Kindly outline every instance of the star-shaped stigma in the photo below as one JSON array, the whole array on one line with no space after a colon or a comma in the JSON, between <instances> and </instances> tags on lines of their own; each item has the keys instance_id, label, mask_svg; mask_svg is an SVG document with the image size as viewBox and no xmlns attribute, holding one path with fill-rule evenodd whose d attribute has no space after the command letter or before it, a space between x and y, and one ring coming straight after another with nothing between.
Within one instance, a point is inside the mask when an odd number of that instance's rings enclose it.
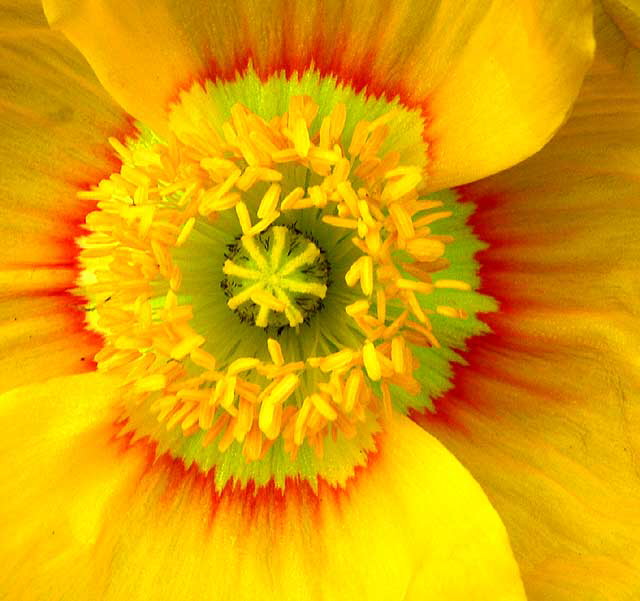
<instances>
[{"instance_id":1,"label":"star-shaped stigma","mask_svg":"<svg viewBox=\"0 0 640 601\"><path fill-rule=\"evenodd\" d=\"M221 284L228 298L228 307L237 312L241 319L262 328L272 326L280 328L286 326L297 327L322 307L322 300L326 296L329 266L324 254L316 244L293 227L274 226L256 236L242 235L229 249L229 255L222 269L226 276Z\"/></svg>"}]
</instances>

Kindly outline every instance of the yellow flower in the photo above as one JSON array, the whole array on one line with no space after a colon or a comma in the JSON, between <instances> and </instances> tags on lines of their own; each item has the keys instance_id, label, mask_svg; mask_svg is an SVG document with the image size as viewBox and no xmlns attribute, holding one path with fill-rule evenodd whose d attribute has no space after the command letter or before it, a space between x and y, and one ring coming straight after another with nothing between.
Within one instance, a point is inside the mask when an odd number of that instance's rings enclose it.
<instances>
[{"instance_id":1,"label":"yellow flower","mask_svg":"<svg viewBox=\"0 0 640 601\"><path fill-rule=\"evenodd\" d=\"M541 149L567 117L593 56L591 10L587 1L428 3L255 2L205 3L44 0L46 16L85 56L47 26L39 6L21 2L3 9L2 64L7 73L2 152L5 242L0 259L3 286L0 375L1 522L8 526L0 537L0 592L10 599L515 599L526 597L503 525L479 486L436 438L470 466L507 524L531 600L605 599L615 588L603 584L603 572L616 574L616 600L637 593L638 479L633 471L634 419L625 401L634 391L632 317L621 301L633 292L632 183L635 122L636 53L598 9L599 54L569 120L550 144ZM616 21L632 24L619 2Z\"/></svg>"}]
</instances>

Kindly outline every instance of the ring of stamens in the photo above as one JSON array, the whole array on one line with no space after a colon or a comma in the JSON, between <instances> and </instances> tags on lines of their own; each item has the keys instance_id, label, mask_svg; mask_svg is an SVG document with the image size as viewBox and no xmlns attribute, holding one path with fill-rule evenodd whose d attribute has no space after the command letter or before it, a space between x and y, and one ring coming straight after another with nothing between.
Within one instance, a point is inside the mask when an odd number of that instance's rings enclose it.
<instances>
[{"instance_id":1,"label":"ring of stamens","mask_svg":"<svg viewBox=\"0 0 640 601\"><path fill-rule=\"evenodd\" d=\"M256 236L242 235L229 249L229 255L223 266L224 278L221 285L229 298L228 303L229 308L236 311L241 319L262 328L269 326L280 328L286 326L297 327L322 307L322 300L326 296L329 267L324 254L315 243L293 228L282 226L272 226Z\"/></svg>"},{"instance_id":2,"label":"ring of stamens","mask_svg":"<svg viewBox=\"0 0 640 601\"><path fill-rule=\"evenodd\" d=\"M203 446L215 443L222 452L237 440L247 460L262 458L277 438L283 438L285 449L294 455L305 441L321 454L325 437L331 432L351 437L367 415L391 412L392 386L417 395L421 386L412 374L417 367L412 346L440 346L428 316L435 313L452 318L466 317L464 311L448 306L429 306L428 296L435 288L470 289L464 281L435 278L435 274L449 264L442 256L451 237L432 234L430 225L451 215L438 202L419 197L424 171L418 166L400 165L398 152L382 150L394 117L393 111L371 122L359 121L349 141L342 141L347 107L338 103L315 131L311 128L319 107L310 97L291 97L288 112L268 122L237 103L231 110L231 119L218 131L207 127L200 137L187 132L163 145L132 149L112 140L123 161L122 170L82 197L98 200L98 209L86 218L91 234L80 241L85 272L80 293L89 297L106 344L96 357L100 370L118 372L130 384L125 387L125 409L145 405L168 430L180 426L186 437L204 430ZM254 303L247 313L258 326L277 325L276 314L295 328L305 317L294 312L295 302L283 298L293 290L323 300L327 282L318 277L296 290L292 281L271 281L271 275L287 276L295 261L279 261L275 250L250 254L269 236L287 235L277 223L284 216L309 209L320 210L322 222L343 235L347 232L360 255L343 276L358 298L344 307L345 317L362 342L359 346L343 346L321 356L285 357L277 336L269 337L264 357L240 356L221 364L203 336L192 328L193 306L181 299L182 271L171 250L186 244L197 220L212 221L226 211L235 211L241 231L241 250L231 255L224 267L232 309ZM304 165L316 182L304 188L282 189L282 167ZM293 270L315 263L322 252L310 241ZM273 269L256 270L241 264L241 253L246 251L255 263L273 261ZM262 185L267 189L252 207L243 198ZM251 280L260 283L249 294Z\"/></svg>"}]
</instances>

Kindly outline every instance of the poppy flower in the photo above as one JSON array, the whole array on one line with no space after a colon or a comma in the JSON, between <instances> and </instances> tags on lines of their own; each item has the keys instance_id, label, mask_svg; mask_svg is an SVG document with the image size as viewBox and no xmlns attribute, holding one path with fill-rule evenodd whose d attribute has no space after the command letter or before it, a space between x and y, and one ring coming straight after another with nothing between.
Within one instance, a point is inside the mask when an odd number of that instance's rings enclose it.
<instances>
[{"instance_id":1,"label":"poppy flower","mask_svg":"<svg viewBox=\"0 0 640 601\"><path fill-rule=\"evenodd\" d=\"M637 481L633 473L632 418L618 418L633 384L631 314L618 292L634 269L631 228L633 124L635 51L599 12L599 54L585 82L593 51L591 10L588 2L512 3L380 4L206 3L49 2L43 7L54 31L49 30L38 5L6 6L2 64L7 68L4 161L3 333L2 388L2 523L3 595L28 599L204 598L209 599L524 599L524 592L504 527L481 488L429 430L470 467L507 524L530 598L569 600L577 589L593 597L606 594L596 576L615 568L617 592L632 594ZM619 185L620 217L599 205ZM573 114L551 143L540 150L565 120L580 91ZM580 520L579 496L592 513ZM606 228L602 238L587 237L597 225ZM603 121L598 93L611 113ZM587 439L574 449L576 431Z\"/></svg>"}]
</instances>

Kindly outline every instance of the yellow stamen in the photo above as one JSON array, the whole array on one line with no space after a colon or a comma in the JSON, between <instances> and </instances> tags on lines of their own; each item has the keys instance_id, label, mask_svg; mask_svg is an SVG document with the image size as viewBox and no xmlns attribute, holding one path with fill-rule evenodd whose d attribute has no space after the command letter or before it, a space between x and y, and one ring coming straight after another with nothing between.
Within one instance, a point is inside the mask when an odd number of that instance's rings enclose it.
<instances>
[{"instance_id":1,"label":"yellow stamen","mask_svg":"<svg viewBox=\"0 0 640 601\"><path fill-rule=\"evenodd\" d=\"M279 435L282 411L282 406L273 403L263 402L260 408L258 424L260 429L269 440L273 440Z\"/></svg>"},{"instance_id":2,"label":"yellow stamen","mask_svg":"<svg viewBox=\"0 0 640 601\"><path fill-rule=\"evenodd\" d=\"M246 204L243 202L238 202L235 207L239 222L241 226L243 232L246 234L252 228L251 220Z\"/></svg>"},{"instance_id":3,"label":"yellow stamen","mask_svg":"<svg viewBox=\"0 0 640 601\"><path fill-rule=\"evenodd\" d=\"M350 219L333 216L323 216L322 221L326 223L335 227L351 229L356 229L358 226L358 221L354 219Z\"/></svg>"},{"instance_id":4,"label":"yellow stamen","mask_svg":"<svg viewBox=\"0 0 640 601\"><path fill-rule=\"evenodd\" d=\"M391 352L391 356L394 370L398 373L403 373L406 371L405 358L405 341L403 337L394 337L392 340Z\"/></svg>"},{"instance_id":5,"label":"yellow stamen","mask_svg":"<svg viewBox=\"0 0 640 601\"><path fill-rule=\"evenodd\" d=\"M466 282L458 280L436 280L433 285L437 288L441 288L454 289L458 290L465 291L471 290L471 286Z\"/></svg>"},{"instance_id":6,"label":"yellow stamen","mask_svg":"<svg viewBox=\"0 0 640 601\"><path fill-rule=\"evenodd\" d=\"M281 193L281 187L277 184L272 184L261 200L257 213L258 217L262 219L274 213Z\"/></svg>"},{"instance_id":7,"label":"yellow stamen","mask_svg":"<svg viewBox=\"0 0 640 601\"><path fill-rule=\"evenodd\" d=\"M448 317L457 318L466 318L467 314L465 311L451 307L447 306L436 306L436 312L440 315Z\"/></svg>"},{"instance_id":8,"label":"yellow stamen","mask_svg":"<svg viewBox=\"0 0 640 601\"><path fill-rule=\"evenodd\" d=\"M292 208L295 206L295 203L304 197L304 189L300 187L296 187L291 192L286 195L281 204L281 209L284 210Z\"/></svg>"},{"instance_id":9,"label":"yellow stamen","mask_svg":"<svg viewBox=\"0 0 640 601\"><path fill-rule=\"evenodd\" d=\"M216 360L214 356L200 348L196 348L191 351L190 356L192 361L197 365L207 370L214 370L216 365Z\"/></svg>"},{"instance_id":10,"label":"yellow stamen","mask_svg":"<svg viewBox=\"0 0 640 601\"><path fill-rule=\"evenodd\" d=\"M359 281L361 276L364 257L361 257L353 263L345 275L345 281L349 287L353 287Z\"/></svg>"},{"instance_id":11,"label":"yellow stamen","mask_svg":"<svg viewBox=\"0 0 640 601\"><path fill-rule=\"evenodd\" d=\"M280 380L263 401L267 404L277 404L282 403L288 399L298 386L299 382L299 378L295 373L290 373Z\"/></svg>"},{"instance_id":12,"label":"yellow stamen","mask_svg":"<svg viewBox=\"0 0 640 601\"><path fill-rule=\"evenodd\" d=\"M390 390L388 385L385 381L381 384L383 407L383 412L387 420L391 415L393 410Z\"/></svg>"},{"instance_id":13,"label":"yellow stamen","mask_svg":"<svg viewBox=\"0 0 640 601\"><path fill-rule=\"evenodd\" d=\"M231 376L236 375L242 372L254 369L258 365L260 364L260 360L255 358L239 358L232 362L226 372Z\"/></svg>"},{"instance_id":14,"label":"yellow stamen","mask_svg":"<svg viewBox=\"0 0 640 601\"><path fill-rule=\"evenodd\" d=\"M350 182L346 181L344 182L340 182L337 186L337 191L341 196L349 210L351 215L355 217L359 217L358 198L352 187Z\"/></svg>"},{"instance_id":15,"label":"yellow stamen","mask_svg":"<svg viewBox=\"0 0 640 601\"><path fill-rule=\"evenodd\" d=\"M360 152L364 144L369 133L369 129L370 123L366 121L359 121L355 128L348 151L352 157L356 157Z\"/></svg>"},{"instance_id":16,"label":"yellow stamen","mask_svg":"<svg viewBox=\"0 0 640 601\"><path fill-rule=\"evenodd\" d=\"M337 418L337 413L328 400L325 396L318 394L313 394L310 398L313 405L321 415L327 419L327 420L332 421Z\"/></svg>"},{"instance_id":17,"label":"yellow stamen","mask_svg":"<svg viewBox=\"0 0 640 601\"><path fill-rule=\"evenodd\" d=\"M311 143L310 144L309 134L306 123L303 118L298 118L295 122L293 132L294 147L301 157L305 157L308 155Z\"/></svg>"},{"instance_id":18,"label":"yellow stamen","mask_svg":"<svg viewBox=\"0 0 640 601\"><path fill-rule=\"evenodd\" d=\"M453 213L450 211L442 211L444 212L434 213L416 220L414 226L418 229L442 219L450 217Z\"/></svg>"},{"instance_id":19,"label":"yellow stamen","mask_svg":"<svg viewBox=\"0 0 640 601\"><path fill-rule=\"evenodd\" d=\"M408 239L413 237L415 234L414 226L411 217L405 208L399 203L395 203L389 206L389 212L393 220L398 231L403 237Z\"/></svg>"},{"instance_id":20,"label":"yellow stamen","mask_svg":"<svg viewBox=\"0 0 640 601\"><path fill-rule=\"evenodd\" d=\"M370 305L367 300L362 299L353 303L349 305L345 308L347 314L353 317L367 313L369 309Z\"/></svg>"},{"instance_id":21,"label":"yellow stamen","mask_svg":"<svg viewBox=\"0 0 640 601\"><path fill-rule=\"evenodd\" d=\"M407 242L407 251L417 259L420 261L432 261L441 257L444 253L445 248L443 243L439 241L426 238L415 238Z\"/></svg>"},{"instance_id":22,"label":"yellow stamen","mask_svg":"<svg viewBox=\"0 0 640 601\"><path fill-rule=\"evenodd\" d=\"M142 378L136 382L136 388L141 391L149 392L162 390L166 385L166 377L161 374L155 374Z\"/></svg>"},{"instance_id":23,"label":"yellow stamen","mask_svg":"<svg viewBox=\"0 0 640 601\"><path fill-rule=\"evenodd\" d=\"M270 337L267 342L268 346L268 350L272 360L274 364L280 366L284 365L284 359L282 351L281 346L278 341Z\"/></svg>"},{"instance_id":24,"label":"yellow stamen","mask_svg":"<svg viewBox=\"0 0 640 601\"><path fill-rule=\"evenodd\" d=\"M366 341L363 347L363 361L368 375L371 380L376 381L380 380L381 376L381 368L379 359L375 347L371 341Z\"/></svg>"},{"instance_id":25,"label":"yellow stamen","mask_svg":"<svg viewBox=\"0 0 640 601\"><path fill-rule=\"evenodd\" d=\"M407 290L411 290L415 292L420 292L426 294L430 294L433 290L434 286L430 283L404 279L401 278L397 280L396 285L401 289Z\"/></svg>"},{"instance_id":26,"label":"yellow stamen","mask_svg":"<svg viewBox=\"0 0 640 601\"><path fill-rule=\"evenodd\" d=\"M178 343L171 351L171 356L173 359L180 360L197 348L204 344L205 340L202 336L195 334L195 335L185 338Z\"/></svg>"}]
</instances>

